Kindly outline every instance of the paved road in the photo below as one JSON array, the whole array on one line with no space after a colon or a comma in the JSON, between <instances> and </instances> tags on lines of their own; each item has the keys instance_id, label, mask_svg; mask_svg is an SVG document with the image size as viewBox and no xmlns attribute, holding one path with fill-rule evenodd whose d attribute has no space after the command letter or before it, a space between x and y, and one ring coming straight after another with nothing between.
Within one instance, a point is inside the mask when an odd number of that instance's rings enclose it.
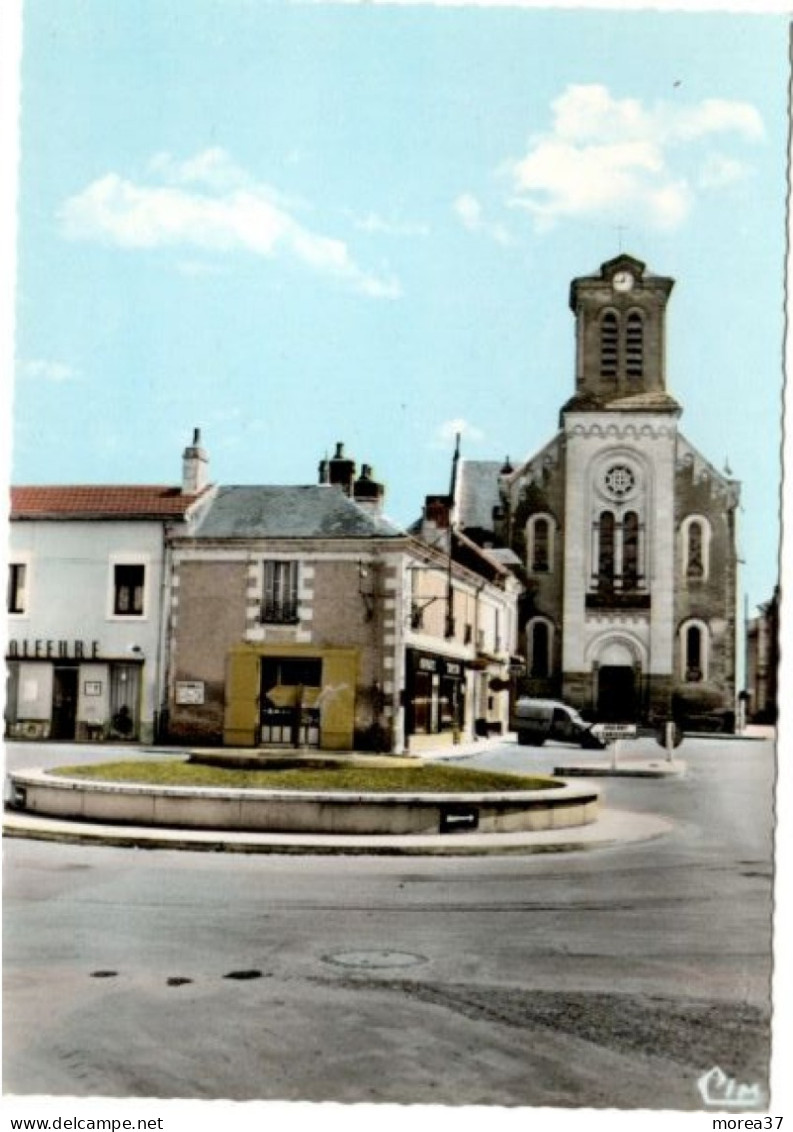
<instances>
[{"instance_id":1,"label":"paved road","mask_svg":"<svg viewBox=\"0 0 793 1132\"><path fill-rule=\"evenodd\" d=\"M690 767L685 779L601 781L609 806L669 815L675 832L654 842L587 853L522 858L398 859L253 857L129 850L9 840L5 848L5 1090L21 1094L129 1096L698 1109L697 1077L717 1065L742 1082L766 1084L771 912L771 823L773 748L770 742L691 740L679 751ZM505 744L465 764L546 770L565 752L560 747L536 750ZM35 753L10 751L10 766Z\"/></svg>"}]
</instances>

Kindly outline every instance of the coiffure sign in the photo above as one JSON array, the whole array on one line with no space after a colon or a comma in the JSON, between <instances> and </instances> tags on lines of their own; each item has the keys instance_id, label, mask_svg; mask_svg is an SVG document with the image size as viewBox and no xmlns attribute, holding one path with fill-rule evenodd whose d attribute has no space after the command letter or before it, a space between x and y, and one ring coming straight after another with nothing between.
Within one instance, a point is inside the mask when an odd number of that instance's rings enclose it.
<instances>
[{"instance_id":1,"label":"coiffure sign","mask_svg":"<svg viewBox=\"0 0 793 1132\"><path fill-rule=\"evenodd\" d=\"M7 655L8 659L77 660L100 658L100 642L95 640L91 641L75 640L50 640L46 639L24 640L11 639L8 643Z\"/></svg>"}]
</instances>

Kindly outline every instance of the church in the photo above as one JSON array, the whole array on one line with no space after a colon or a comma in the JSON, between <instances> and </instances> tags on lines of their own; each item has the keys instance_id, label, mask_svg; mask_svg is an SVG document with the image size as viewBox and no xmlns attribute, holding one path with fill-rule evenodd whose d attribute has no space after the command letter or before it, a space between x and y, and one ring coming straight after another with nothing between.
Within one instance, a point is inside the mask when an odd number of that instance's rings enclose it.
<instances>
[{"instance_id":1,"label":"church","mask_svg":"<svg viewBox=\"0 0 793 1132\"><path fill-rule=\"evenodd\" d=\"M561 408L558 432L524 463L461 460L453 489L452 522L467 536L513 564L526 586L520 617L520 650L525 659L525 673L517 690L533 696L562 699L592 719L654 723L673 717L690 729L733 729L736 671L736 518L740 484L717 470L679 431L682 408L668 390L665 364L666 312L674 280L651 272L635 257L621 253L593 274L574 279L569 290L576 342L574 392Z\"/></svg>"}]
</instances>

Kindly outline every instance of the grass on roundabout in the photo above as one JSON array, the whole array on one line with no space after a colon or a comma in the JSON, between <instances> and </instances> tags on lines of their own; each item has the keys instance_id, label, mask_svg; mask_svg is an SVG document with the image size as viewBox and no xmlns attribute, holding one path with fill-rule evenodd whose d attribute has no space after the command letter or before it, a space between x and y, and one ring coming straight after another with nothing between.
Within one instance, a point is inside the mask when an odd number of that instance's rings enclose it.
<instances>
[{"instance_id":1,"label":"grass on roundabout","mask_svg":"<svg viewBox=\"0 0 793 1132\"><path fill-rule=\"evenodd\" d=\"M411 793L461 793L517 791L545 789L562 785L558 780L548 777L479 770L423 762L418 765L389 767L339 763L331 767L287 767L256 770L214 766L172 759L140 759L55 768L51 773L91 781L205 788Z\"/></svg>"}]
</instances>

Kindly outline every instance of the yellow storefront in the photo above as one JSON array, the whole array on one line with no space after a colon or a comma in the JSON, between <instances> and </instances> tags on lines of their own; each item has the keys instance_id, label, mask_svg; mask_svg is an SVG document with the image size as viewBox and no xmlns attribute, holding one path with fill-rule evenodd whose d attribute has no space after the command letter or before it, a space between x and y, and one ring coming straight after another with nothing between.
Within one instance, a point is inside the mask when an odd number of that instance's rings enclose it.
<instances>
[{"instance_id":1,"label":"yellow storefront","mask_svg":"<svg viewBox=\"0 0 793 1132\"><path fill-rule=\"evenodd\" d=\"M356 691L359 663L358 650L349 648L317 648L311 645L278 643L268 644L251 643L234 646L227 656L226 693L223 739L226 746L245 747L266 746L289 747L317 747L327 750L352 750L354 745Z\"/></svg>"}]
</instances>

